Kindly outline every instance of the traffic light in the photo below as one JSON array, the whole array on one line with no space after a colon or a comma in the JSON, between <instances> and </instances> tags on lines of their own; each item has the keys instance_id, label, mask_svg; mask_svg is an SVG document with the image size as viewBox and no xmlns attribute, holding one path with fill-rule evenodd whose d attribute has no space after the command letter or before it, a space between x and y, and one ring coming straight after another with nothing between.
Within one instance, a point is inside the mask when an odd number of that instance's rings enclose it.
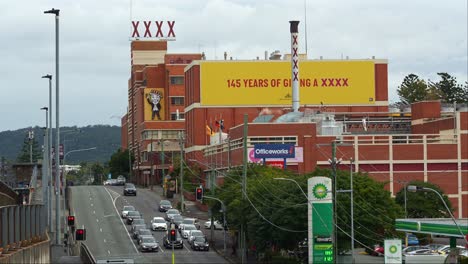
<instances>
[{"instance_id":1,"label":"traffic light","mask_svg":"<svg viewBox=\"0 0 468 264\"><path fill-rule=\"evenodd\" d=\"M199 188L196 188L196 200L198 201L202 201L203 199L203 189L201 187L197 187Z\"/></svg>"},{"instance_id":2,"label":"traffic light","mask_svg":"<svg viewBox=\"0 0 468 264\"><path fill-rule=\"evenodd\" d=\"M73 216L68 216L67 221L68 219L68 226L74 226L75 224L75 217Z\"/></svg>"},{"instance_id":3,"label":"traffic light","mask_svg":"<svg viewBox=\"0 0 468 264\"><path fill-rule=\"evenodd\" d=\"M86 229L77 229L75 232L75 240L78 241L82 240L86 240Z\"/></svg>"},{"instance_id":4,"label":"traffic light","mask_svg":"<svg viewBox=\"0 0 468 264\"><path fill-rule=\"evenodd\" d=\"M169 239L171 242L175 242L176 240L176 232L178 232L174 229L172 229L170 230Z\"/></svg>"}]
</instances>

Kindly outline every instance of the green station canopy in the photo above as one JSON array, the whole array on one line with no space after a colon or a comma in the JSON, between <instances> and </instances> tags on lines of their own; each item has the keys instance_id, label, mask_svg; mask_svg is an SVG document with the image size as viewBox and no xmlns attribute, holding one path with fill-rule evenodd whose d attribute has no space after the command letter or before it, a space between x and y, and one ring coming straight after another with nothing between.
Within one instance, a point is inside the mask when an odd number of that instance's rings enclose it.
<instances>
[{"instance_id":1,"label":"green station canopy","mask_svg":"<svg viewBox=\"0 0 468 264\"><path fill-rule=\"evenodd\" d=\"M462 235L452 219L448 218L414 218L410 219L396 219L396 230L400 231L416 233L424 233L428 234L439 235L464 238L463 237L468 234L468 218L460 219L456 219L457 224L460 228L463 235Z\"/></svg>"}]
</instances>

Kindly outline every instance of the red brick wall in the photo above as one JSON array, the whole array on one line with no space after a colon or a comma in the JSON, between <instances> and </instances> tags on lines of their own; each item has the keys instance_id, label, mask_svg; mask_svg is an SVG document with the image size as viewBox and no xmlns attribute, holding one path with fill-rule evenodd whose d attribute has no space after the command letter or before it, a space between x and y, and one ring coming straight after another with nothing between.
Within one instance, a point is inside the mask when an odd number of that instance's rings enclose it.
<instances>
[{"instance_id":1,"label":"red brick wall","mask_svg":"<svg viewBox=\"0 0 468 264\"><path fill-rule=\"evenodd\" d=\"M412 104L411 107L412 120L415 120L425 118L440 118L441 114L441 105L440 101L420 101L422 102L417 102Z\"/></svg>"},{"instance_id":2,"label":"red brick wall","mask_svg":"<svg viewBox=\"0 0 468 264\"><path fill-rule=\"evenodd\" d=\"M398 145L393 145L393 159L396 160L423 160L424 156L423 155L423 146L418 144L419 145L412 145L400 144Z\"/></svg>"},{"instance_id":3,"label":"red brick wall","mask_svg":"<svg viewBox=\"0 0 468 264\"><path fill-rule=\"evenodd\" d=\"M375 93L376 97L375 100L378 101L388 101L388 65L386 64L375 64Z\"/></svg>"},{"instance_id":4,"label":"red brick wall","mask_svg":"<svg viewBox=\"0 0 468 264\"><path fill-rule=\"evenodd\" d=\"M452 153L454 159L455 158L456 158L457 149L457 145L453 144L428 144L427 147L427 158L428 160L435 159L447 159L448 153Z\"/></svg>"},{"instance_id":5,"label":"red brick wall","mask_svg":"<svg viewBox=\"0 0 468 264\"><path fill-rule=\"evenodd\" d=\"M146 41L132 41L131 44L131 50L167 50L167 41L148 41L144 40Z\"/></svg>"}]
</instances>

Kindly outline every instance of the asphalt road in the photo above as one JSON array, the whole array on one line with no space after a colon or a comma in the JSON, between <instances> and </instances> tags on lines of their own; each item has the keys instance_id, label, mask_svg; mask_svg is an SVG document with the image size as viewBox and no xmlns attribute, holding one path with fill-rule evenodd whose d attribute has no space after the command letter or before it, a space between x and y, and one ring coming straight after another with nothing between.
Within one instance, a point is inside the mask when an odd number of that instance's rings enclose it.
<instances>
[{"instance_id":1,"label":"asphalt road","mask_svg":"<svg viewBox=\"0 0 468 264\"><path fill-rule=\"evenodd\" d=\"M86 243L92 254L97 259L129 258L134 259L135 263L171 263L172 259L172 250L163 248L163 241L164 231L152 231L154 237L160 244L160 248L159 252L148 252L142 253L138 251L138 247L136 241L132 239L129 233L130 228L120 217L121 210L124 205L133 205L142 215L148 225L152 218L156 216L164 217L164 213L158 212L158 204L161 199L156 193L143 189L137 189L137 196L123 196L123 186L76 186L72 188L72 206L76 219L76 227L86 227L87 236ZM175 263L227 263L226 260L210 249L208 252L192 251L188 243L184 240L184 248L174 250L175 258ZM204 229L203 232L208 233Z\"/></svg>"}]
</instances>

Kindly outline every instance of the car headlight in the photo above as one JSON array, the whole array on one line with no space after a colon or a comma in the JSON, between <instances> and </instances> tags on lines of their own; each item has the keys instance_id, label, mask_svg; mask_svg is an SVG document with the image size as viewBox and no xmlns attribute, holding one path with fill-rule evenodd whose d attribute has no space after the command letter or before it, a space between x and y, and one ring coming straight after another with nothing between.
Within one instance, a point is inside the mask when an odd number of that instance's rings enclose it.
<instances>
[{"instance_id":1,"label":"car headlight","mask_svg":"<svg viewBox=\"0 0 468 264\"><path fill-rule=\"evenodd\" d=\"M147 248L147 246L142 246L143 248Z\"/></svg>"}]
</instances>

